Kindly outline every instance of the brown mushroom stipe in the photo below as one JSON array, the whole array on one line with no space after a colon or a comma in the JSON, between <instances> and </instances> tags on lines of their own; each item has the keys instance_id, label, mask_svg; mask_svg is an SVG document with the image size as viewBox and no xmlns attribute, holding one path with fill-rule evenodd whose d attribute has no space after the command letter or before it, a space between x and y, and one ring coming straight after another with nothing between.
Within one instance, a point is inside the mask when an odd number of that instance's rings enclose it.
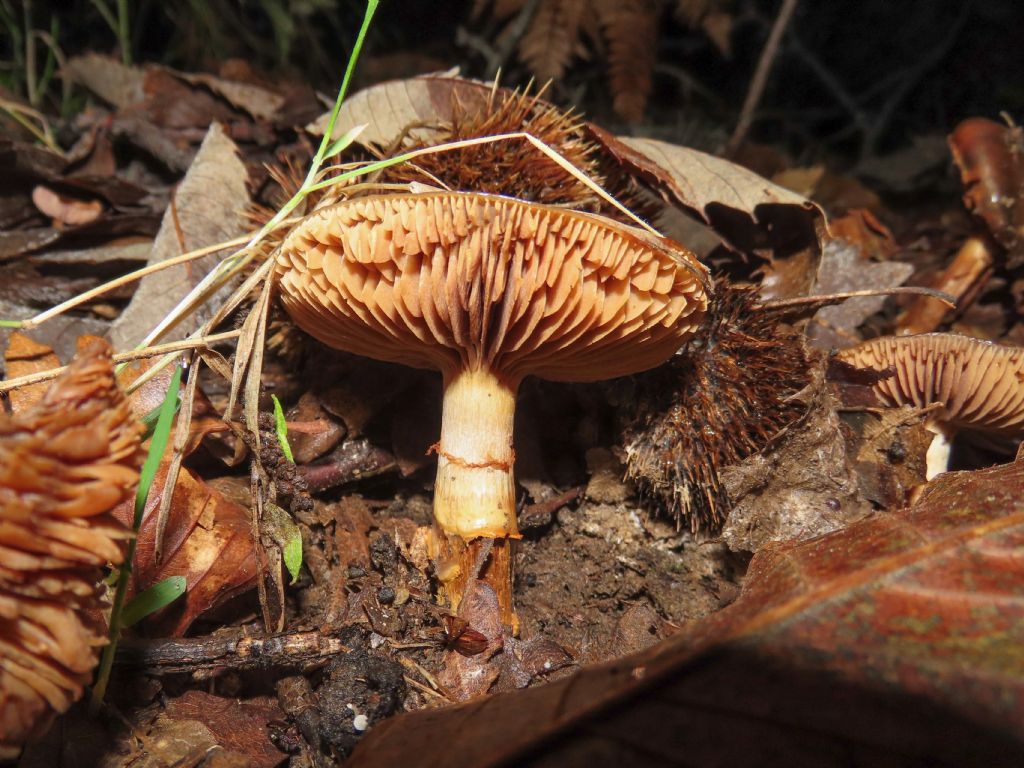
<instances>
[{"instance_id":1,"label":"brown mushroom stipe","mask_svg":"<svg viewBox=\"0 0 1024 768\"><path fill-rule=\"evenodd\" d=\"M958 335L937 333L897 337L881 337L837 353L840 360L857 367L883 371L890 369L895 373L873 385L874 393L888 406L910 405L921 409L941 403L938 409L929 414L926 426L937 435L928 452L927 480L947 469L951 437L956 430L965 428L1024 438L1024 348L1003 346L991 342Z\"/></svg>"},{"instance_id":2,"label":"brown mushroom stipe","mask_svg":"<svg viewBox=\"0 0 1024 768\"><path fill-rule=\"evenodd\" d=\"M473 192L363 197L315 212L284 241L277 265L281 302L298 325L328 346L383 360L442 371L444 397L434 505L438 536L438 572L455 609L469 580L480 576L496 589L506 623L513 626L509 539L518 538L513 473L512 429L517 387L527 374L560 381L596 381L649 369L665 361L699 325L706 311L709 277L694 255L677 244L601 217Z\"/></svg>"},{"instance_id":3,"label":"brown mushroom stipe","mask_svg":"<svg viewBox=\"0 0 1024 768\"><path fill-rule=\"evenodd\" d=\"M109 347L102 341L79 353L69 370L51 387L38 405L13 417L0 413L0 760L13 756L26 739L43 731L56 713L62 713L76 700L91 677L106 633L100 617L103 606L99 584L105 563L120 563L130 532L110 514L110 510L133 494L143 456L140 444L142 428L115 382Z\"/></svg>"}]
</instances>

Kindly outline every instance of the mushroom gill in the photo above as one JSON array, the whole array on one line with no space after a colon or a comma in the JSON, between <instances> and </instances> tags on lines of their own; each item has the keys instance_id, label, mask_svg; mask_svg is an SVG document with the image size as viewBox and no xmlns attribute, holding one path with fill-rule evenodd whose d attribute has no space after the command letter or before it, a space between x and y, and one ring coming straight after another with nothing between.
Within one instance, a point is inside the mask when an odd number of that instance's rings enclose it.
<instances>
[{"instance_id":1,"label":"mushroom gill","mask_svg":"<svg viewBox=\"0 0 1024 768\"><path fill-rule=\"evenodd\" d=\"M445 390L434 506L435 520L452 550L448 593L456 605L465 579L477 578L479 549L463 543L486 538L491 564L483 573L495 586L507 618L512 621L507 539L518 537L513 476L512 424L517 387L527 374L560 381L597 381L649 369L667 360L703 321L710 283L705 268L682 246L600 216L472 192L362 197L315 212L284 241L277 264L281 302L298 325L328 346L383 360L442 371Z\"/></svg>"},{"instance_id":2,"label":"mushroom gill","mask_svg":"<svg viewBox=\"0 0 1024 768\"><path fill-rule=\"evenodd\" d=\"M55 714L63 713L80 695L97 661L97 649L105 643L105 630L99 617L102 606L99 584L105 564L121 562L129 531L110 514L111 509L132 495L143 456L140 446L141 426L132 416L128 402L116 385L108 345L96 341L85 349L33 409L11 416L0 413L0 699L0 758L14 755L25 740L44 731Z\"/></svg>"}]
</instances>

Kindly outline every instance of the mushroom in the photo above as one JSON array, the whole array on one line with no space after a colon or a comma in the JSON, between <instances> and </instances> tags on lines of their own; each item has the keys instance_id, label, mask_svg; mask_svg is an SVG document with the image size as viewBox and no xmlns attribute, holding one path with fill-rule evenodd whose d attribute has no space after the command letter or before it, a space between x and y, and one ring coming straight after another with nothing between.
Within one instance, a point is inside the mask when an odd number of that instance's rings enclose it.
<instances>
[{"instance_id":1,"label":"mushroom","mask_svg":"<svg viewBox=\"0 0 1024 768\"><path fill-rule=\"evenodd\" d=\"M927 416L926 427L936 435L927 452L927 480L947 470L952 438L958 429L970 429L1019 438L1024 436L1024 348L1005 346L982 340L953 334L935 333L897 337L879 337L838 353L839 359L856 367L881 371L892 370L894 375L878 380L871 389L888 406L910 405L919 408L933 408Z\"/></svg>"},{"instance_id":2,"label":"mushroom","mask_svg":"<svg viewBox=\"0 0 1024 768\"><path fill-rule=\"evenodd\" d=\"M16 756L24 740L43 734L55 716L69 709L91 679L106 632L101 616L107 601L100 587L106 562L121 564L131 532L114 517L112 509L133 496L142 460L141 425L133 416L129 403L116 384L109 346L98 340L80 351L66 373L52 385L39 403L10 417L0 410L0 763Z\"/></svg>"},{"instance_id":3,"label":"mushroom","mask_svg":"<svg viewBox=\"0 0 1024 768\"><path fill-rule=\"evenodd\" d=\"M296 324L326 345L364 356L442 372L444 387L441 438L431 449L439 455L434 503L436 571L455 610L469 581L481 577L496 590L506 626L517 626L512 608L510 540L518 537L513 470L512 430L517 388L527 374L558 381L594 381L630 374L657 366L671 356L703 320L710 284L708 273L692 253L676 243L599 216L494 195L448 192L361 197L314 212L283 242L276 264L280 300Z\"/></svg>"}]
</instances>

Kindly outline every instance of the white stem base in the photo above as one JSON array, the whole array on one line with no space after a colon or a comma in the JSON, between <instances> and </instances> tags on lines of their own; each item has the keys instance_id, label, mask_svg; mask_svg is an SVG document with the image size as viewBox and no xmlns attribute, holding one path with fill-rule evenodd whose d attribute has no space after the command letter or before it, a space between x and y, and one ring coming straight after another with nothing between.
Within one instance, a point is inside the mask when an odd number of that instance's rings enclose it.
<instances>
[{"instance_id":1,"label":"white stem base","mask_svg":"<svg viewBox=\"0 0 1024 768\"><path fill-rule=\"evenodd\" d=\"M953 431L941 425L927 425L928 430L934 433L935 437L930 444L926 454L926 479L930 481L938 475L947 471L951 452Z\"/></svg>"}]
</instances>

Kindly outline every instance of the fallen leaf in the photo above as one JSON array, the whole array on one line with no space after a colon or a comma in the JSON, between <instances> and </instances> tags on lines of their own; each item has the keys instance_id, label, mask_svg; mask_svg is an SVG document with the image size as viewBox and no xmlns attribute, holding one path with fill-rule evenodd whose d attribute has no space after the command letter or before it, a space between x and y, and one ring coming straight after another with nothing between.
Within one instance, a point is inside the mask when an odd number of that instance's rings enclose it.
<instances>
[{"instance_id":1,"label":"fallen leaf","mask_svg":"<svg viewBox=\"0 0 1024 768\"><path fill-rule=\"evenodd\" d=\"M73 226L85 224L95 220L100 216L103 210L103 204L97 200L83 200L60 194L48 187L38 184L33 190L32 195L33 202L40 211L53 219L55 226Z\"/></svg>"},{"instance_id":2,"label":"fallen leaf","mask_svg":"<svg viewBox=\"0 0 1024 768\"><path fill-rule=\"evenodd\" d=\"M970 118L960 123L948 138L949 148L960 171L966 207L982 219L995 239L1008 250L1008 267L1014 268L1024 261L1024 161L1024 132L1020 127L1003 125L984 118Z\"/></svg>"},{"instance_id":3,"label":"fallen leaf","mask_svg":"<svg viewBox=\"0 0 1024 768\"><path fill-rule=\"evenodd\" d=\"M56 368L62 364L50 346L35 341L24 333L13 331L10 336L5 354L5 377L11 379ZM8 394L12 412L16 414L36 404L43 396L50 385L49 381L12 390Z\"/></svg>"},{"instance_id":4,"label":"fallen leaf","mask_svg":"<svg viewBox=\"0 0 1024 768\"><path fill-rule=\"evenodd\" d=\"M156 511L159 506L166 477L166 461L158 469L146 505L139 533L132 578L131 593L135 594L171 576L185 576L187 583L187 594L166 609L146 619L142 625L152 631L180 637L194 620L206 612L255 586L256 569L252 545L249 511L204 482L188 468L181 468L174 491L163 541L163 560L155 558ZM130 521L133 511L131 503L118 507L114 513L120 520Z\"/></svg>"},{"instance_id":5,"label":"fallen leaf","mask_svg":"<svg viewBox=\"0 0 1024 768\"><path fill-rule=\"evenodd\" d=\"M174 201L165 214L149 260L149 264L156 264L188 251L234 238L243 231L242 212L250 200L246 186L247 173L234 144L215 123L210 128L190 169L177 189ZM220 252L146 276L141 280L131 301L111 328L109 337L118 349L131 349L186 295L225 254ZM201 309L186 326L198 324L207 315ZM181 338L185 331L180 328L169 332L165 339ZM216 296L206 306L217 306Z\"/></svg>"},{"instance_id":6,"label":"fallen leaf","mask_svg":"<svg viewBox=\"0 0 1024 768\"><path fill-rule=\"evenodd\" d=\"M414 764L428 768L450 765L453 754L463 764L478 766L517 765L674 764L682 754L693 765L751 764L837 766L856 764L973 766L1016 765L1024 761L1024 669L1019 649L1024 641L1024 560L1017 556L1024 531L1024 462L984 470L945 474L932 482L917 505L896 514L875 514L841 531L808 542L775 544L753 557L741 597L730 606L640 654L590 668L544 686L396 717L373 729L346 764L355 768Z\"/></svg>"},{"instance_id":7,"label":"fallen leaf","mask_svg":"<svg viewBox=\"0 0 1024 768\"><path fill-rule=\"evenodd\" d=\"M362 145L386 148L407 129L409 138L418 142L429 142L438 135L437 126L451 120L455 106L460 105L467 111L484 107L493 90L492 85L449 75L427 75L419 77L388 82L364 89L353 95L342 104L331 139L338 139L354 126L363 124L367 126L355 140ZM305 128L315 135L322 136L326 129L329 111Z\"/></svg>"},{"instance_id":8,"label":"fallen leaf","mask_svg":"<svg viewBox=\"0 0 1024 768\"><path fill-rule=\"evenodd\" d=\"M938 299L922 296L916 297L905 313L898 319L896 331L900 334L916 334L934 332L949 315L955 312L962 313L972 306L974 301L993 273L993 260L992 250L995 246L988 238L971 237L966 240L949 265L930 283L932 287L953 297L956 302L955 311Z\"/></svg>"},{"instance_id":9,"label":"fallen leaf","mask_svg":"<svg viewBox=\"0 0 1024 768\"><path fill-rule=\"evenodd\" d=\"M128 66L114 58L94 53L71 57L64 66L64 74L94 93L108 103L120 108L127 107L144 99L144 72L139 68Z\"/></svg>"},{"instance_id":10,"label":"fallen leaf","mask_svg":"<svg viewBox=\"0 0 1024 768\"><path fill-rule=\"evenodd\" d=\"M847 241L831 238L825 243L816 283L811 295L826 295L860 290L893 288L903 284L915 270L912 264L902 262L869 260L858 246ZM883 295L849 299L835 306L824 307L817 312L807 330L808 340L813 347L826 350L834 347L843 348L855 345L862 340L856 329L869 317L882 309L887 297Z\"/></svg>"},{"instance_id":11,"label":"fallen leaf","mask_svg":"<svg viewBox=\"0 0 1024 768\"><path fill-rule=\"evenodd\" d=\"M812 202L734 163L696 150L651 139L614 136L593 124L587 124L588 132L629 173L636 176L650 185L667 199L690 210L708 224L734 248L747 253L762 251L789 254L808 248L818 248L819 230L824 222L824 213Z\"/></svg>"}]
</instances>

